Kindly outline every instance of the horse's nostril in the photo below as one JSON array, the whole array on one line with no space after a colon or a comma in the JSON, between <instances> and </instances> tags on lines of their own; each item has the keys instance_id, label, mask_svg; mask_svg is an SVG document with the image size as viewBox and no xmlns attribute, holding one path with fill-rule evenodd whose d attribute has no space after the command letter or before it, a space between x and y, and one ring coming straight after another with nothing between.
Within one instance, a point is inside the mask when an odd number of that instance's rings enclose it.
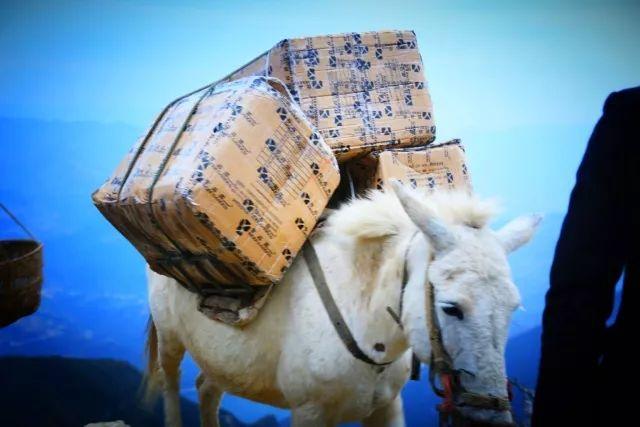
<instances>
[{"instance_id":1,"label":"horse's nostril","mask_svg":"<svg viewBox=\"0 0 640 427\"><path fill-rule=\"evenodd\" d=\"M460 368L461 369L457 369L455 372L459 373L463 373L475 379L476 376L475 373L472 372L468 370Z\"/></svg>"}]
</instances>

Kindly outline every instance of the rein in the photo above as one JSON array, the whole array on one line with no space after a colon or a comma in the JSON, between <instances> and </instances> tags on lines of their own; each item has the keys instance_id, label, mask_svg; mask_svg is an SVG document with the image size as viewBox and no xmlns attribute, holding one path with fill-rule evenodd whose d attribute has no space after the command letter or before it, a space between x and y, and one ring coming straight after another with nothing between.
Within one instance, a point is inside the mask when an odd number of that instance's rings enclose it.
<instances>
[{"instance_id":1,"label":"rein","mask_svg":"<svg viewBox=\"0 0 640 427\"><path fill-rule=\"evenodd\" d=\"M495 396L469 392L462 385L460 379L461 371L455 369L451 358L444 345L436 311L433 283L429 282L427 288L427 302L426 306L431 354L429 368L429 381L435 394L444 399L437 407L440 417L440 426L447 426L461 407L471 407L499 411L506 411L511 409L510 399L512 395L510 385L507 379L508 399ZM360 348L348 327L334 299L328 286L316 252L309 238L303 246L302 252L313 281L327 313L335 329L346 348L355 358L373 366L385 368L396 360L380 363L373 360ZM410 239L405 254L401 293L398 314L387 305L388 313L401 329L404 329L401 319L402 318L404 294L408 281L408 254L412 241L419 232L417 230ZM412 374L413 379L419 371L419 363L414 355ZM437 376L443 388L439 389L436 384Z\"/></svg>"}]
</instances>

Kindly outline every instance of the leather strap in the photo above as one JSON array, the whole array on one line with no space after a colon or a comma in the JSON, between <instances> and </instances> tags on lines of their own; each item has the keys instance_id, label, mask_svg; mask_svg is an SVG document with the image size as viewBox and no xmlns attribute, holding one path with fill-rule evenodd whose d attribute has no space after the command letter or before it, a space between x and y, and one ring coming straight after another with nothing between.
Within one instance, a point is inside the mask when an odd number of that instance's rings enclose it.
<instances>
[{"instance_id":1,"label":"leather strap","mask_svg":"<svg viewBox=\"0 0 640 427\"><path fill-rule=\"evenodd\" d=\"M386 367L393 362L378 363L373 360L360 348L348 327L334 299L328 286L316 252L309 238L305 243L302 252L306 263L313 280L312 280L321 299L327 313L335 329L343 343L350 353L357 359L374 366Z\"/></svg>"},{"instance_id":2,"label":"leather strap","mask_svg":"<svg viewBox=\"0 0 640 427\"><path fill-rule=\"evenodd\" d=\"M420 381L421 375L421 363L419 359L416 354L412 352L412 361L410 379L413 381Z\"/></svg>"},{"instance_id":3,"label":"leather strap","mask_svg":"<svg viewBox=\"0 0 640 427\"><path fill-rule=\"evenodd\" d=\"M444 346L437 316L435 304L434 288L432 283L430 281L427 286L427 298L426 311L429 322L429 337L431 348L431 369L435 371L438 374L451 374L453 371L453 364L449 355Z\"/></svg>"},{"instance_id":4,"label":"leather strap","mask_svg":"<svg viewBox=\"0 0 640 427\"><path fill-rule=\"evenodd\" d=\"M507 411L511 409L510 401L508 399L499 397L469 392L466 391L459 394L458 399L458 406L466 406L497 411Z\"/></svg>"}]
</instances>

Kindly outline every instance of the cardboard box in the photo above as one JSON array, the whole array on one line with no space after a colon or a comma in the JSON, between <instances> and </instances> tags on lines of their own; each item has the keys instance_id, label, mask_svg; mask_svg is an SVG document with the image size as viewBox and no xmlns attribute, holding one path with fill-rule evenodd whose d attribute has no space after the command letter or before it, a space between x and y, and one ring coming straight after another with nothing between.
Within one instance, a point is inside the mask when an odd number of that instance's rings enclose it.
<instances>
[{"instance_id":1,"label":"cardboard box","mask_svg":"<svg viewBox=\"0 0 640 427\"><path fill-rule=\"evenodd\" d=\"M361 194L370 189L388 189L390 180L395 179L399 180L406 185L410 185L415 188L425 188L430 190L443 189L460 189L471 191L472 187L463 146L458 138L444 143L412 148L386 150L372 153L361 159L357 159L349 163L347 169L352 179L357 193Z\"/></svg>"},{"instance_id":2,"label":"cardboard box","mask_svg":"<svg viewBox=\"0 0 640 427\"><path fill-rule=\"evenodd\" d=\"M309 119L320 132L341 162L359 155L391 146L402 147L428 144L435 139L435 127L432 112L432 105L424 74L424 69L414 31L381 31L379 32L353 33L283 40L274 47L248 64L223 79L227 81L250 75L266 75L276 77L284 82Z\"/></svg>"},{"instance_id":3,"label":"cardboard box","mask_svg":"<svg viewBox=\"0 0 640 427\"><path fill-rule=\"evenodd\" d=\"M330 149L303 114L281 82L271 78L251 77L202 89L169 105L160 115L147 135L134 146L108 181L93 194L93 202L104 215L144 256L153 270L175 278L185 286L201 293L215 293L220 284L253 295L247 285L270 285L278 282L313 228L340 179L337 163Z\"/></svg>"}]
</instances>

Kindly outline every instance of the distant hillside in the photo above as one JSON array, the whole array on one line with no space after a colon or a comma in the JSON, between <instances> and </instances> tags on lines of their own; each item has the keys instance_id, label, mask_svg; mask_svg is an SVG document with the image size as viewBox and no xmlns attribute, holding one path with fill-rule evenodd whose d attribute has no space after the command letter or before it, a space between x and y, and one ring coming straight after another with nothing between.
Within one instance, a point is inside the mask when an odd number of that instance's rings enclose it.
<instances>
[{"instance_id":1,"label":"distant hillside","mask_svg":"<svg viewBox=\"0 0 640 427\"><path fill-rule=\"evenodd\" d=\"M150 411L140 406L137 397L142 374L128 363L106 359L76 359L57 357L2 357L0 361L0 425L16 427L79 427L91 422L121 420L134 427L163 427L162 407L160 402ZM253 424L244 424L227 411L221 410L222 427L275 427L279 424L274 417L266 417ZM199 421L197 405L182 398L182 414L185 427L199 427Z\"/></svg>"}]
</instances>

